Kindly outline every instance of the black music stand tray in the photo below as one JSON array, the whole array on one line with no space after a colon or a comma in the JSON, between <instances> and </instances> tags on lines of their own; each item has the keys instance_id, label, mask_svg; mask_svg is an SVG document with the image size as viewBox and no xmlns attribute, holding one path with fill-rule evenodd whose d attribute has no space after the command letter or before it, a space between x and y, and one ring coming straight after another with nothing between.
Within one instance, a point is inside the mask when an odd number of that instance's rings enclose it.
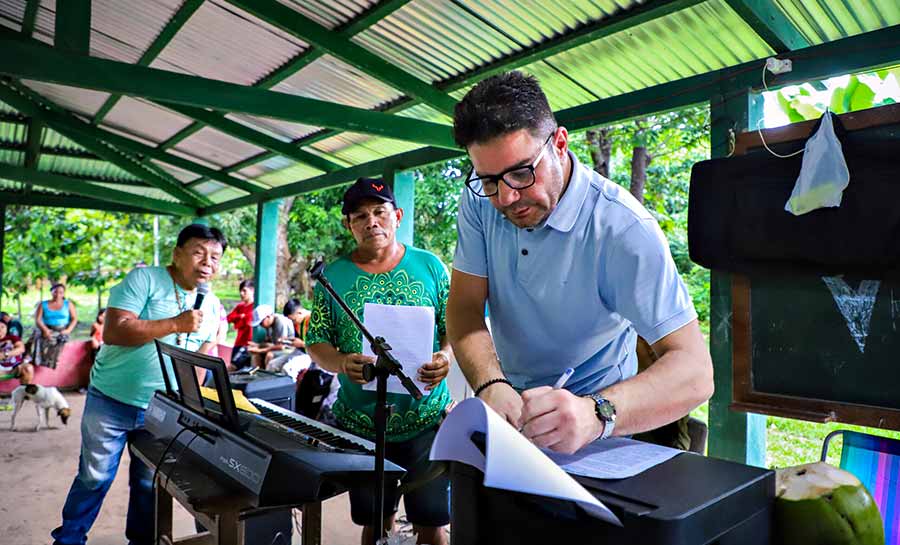
<instances>
[{"instance_id":1,"label":"black music stand tray","mask_svg":"<svg viewBox=\"0 0 900 545\"><path fill-rule=\"evenodd\" d=\"M155 502L155 530L154 543L162 545L244 545L244 521L252 516L287 507L302 507L302 525L301 544L306 545L319 545L321 541L321 502L306 503L301 506L283 506L261 509L252 507L253 498L250 494L235 487L231 487L217 479L206 461L187 449L180 454L178 463L173 463L169 457L162 463L154 486ZM129 453L154 471L165 449L165 442L155 439L148 431L139 431L129 447ZM177 539L172 536L172 501L173 497L209 531ZM284 543L288 542L290 538L286 536Z\"/></svg>"}]
</instances>

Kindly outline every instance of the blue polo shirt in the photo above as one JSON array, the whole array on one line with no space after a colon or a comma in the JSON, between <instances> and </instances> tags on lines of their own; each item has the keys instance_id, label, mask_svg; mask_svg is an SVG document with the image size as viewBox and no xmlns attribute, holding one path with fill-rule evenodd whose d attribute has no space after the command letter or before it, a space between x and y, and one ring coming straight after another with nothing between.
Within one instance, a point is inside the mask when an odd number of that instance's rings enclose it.
<instances>
[{"instance_id":1,"label":"blue polo shirt","mask_svg":"<svg viewBox=\"0 0 900 545\"><path fill-rule=\"evenodd\" d=\"M636 374L635 342L638 334L652 344L697 318L688 291L679 276L665 238L655 220L628 191L580 164L570 151L573 168L567 189L547 220L532 229L520 229L507 220L491 205L490 200L463 189L458 220L458 240L453 266L458 271L489 279L488 305L493 339L505 375L519 389L553 384L567 366L576 370L565 386L575 394L593 393Z\"/></svg>"}]
</instances>

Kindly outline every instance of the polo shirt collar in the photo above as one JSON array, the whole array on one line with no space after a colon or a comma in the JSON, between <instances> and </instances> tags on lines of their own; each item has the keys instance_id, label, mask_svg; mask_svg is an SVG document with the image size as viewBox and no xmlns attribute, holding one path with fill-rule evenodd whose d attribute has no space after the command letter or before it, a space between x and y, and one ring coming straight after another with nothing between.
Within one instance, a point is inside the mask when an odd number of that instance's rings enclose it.
<instances>
[{"instance_id":1,"label":"polo shirt collar","mask_svg":"<svg viewBox=\"0 0 900 545\"><path fill-rule=\"evenodd\" d=\"M589 190L590 184L582 166L572 152L568 151L572 167L571 177L565 192L555 208L546 221L546 225L560 232L570 232L575 224Z\"/></svg>"}]
</instances>

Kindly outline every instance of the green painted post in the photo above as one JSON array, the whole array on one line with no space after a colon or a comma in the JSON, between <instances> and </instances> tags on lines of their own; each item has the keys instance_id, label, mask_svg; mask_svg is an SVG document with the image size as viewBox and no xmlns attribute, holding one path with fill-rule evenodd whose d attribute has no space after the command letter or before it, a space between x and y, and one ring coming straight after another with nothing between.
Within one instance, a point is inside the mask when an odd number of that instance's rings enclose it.
<instances>
[{"instance_id":1,"label":"green painted post","mask_svg":"<svg viewBox=\"0 0 900 545\"><path fill-rule=\"evenodd\" d=\"M277 247L278 241L277 232L281 199L260 203L257 207L257 214L255 280L256 287L255 292L255 305L266 304L275 306L276 294Z\"/></svg>"},{"instance_id":2,"label":"green painted post","mask_svg":"<svg viewBox=\"0 0 900 545\"><path fill-rule=\"evenodd\" d=\"M397 240L412 247L414 240L415 189L415 181L414 172L411 170L396 172L388 170L384 175L385 181L392 187L398 208L404 209L404 216L397 231Z\"/></svg>"},{"instance_id":3,"label":"green painted post","mask_svg":"<svg viewBox=\"0 0 900 545\"><path fill-rule=\"evenodd\" d=\"M710 347L715 373L715 393L709 403L709 455L715 457L762 467L766 465L766 416L733 411L730 407L733 395L732 352L732 313L731 274L720 271L712 271L710 295ZM730 154L733 145L730 136L756 127L756 122L762 117L763 100L761 95L754 95L745 91L737 94L718 95L711 98L711 149L713 157L723 157Z\"/></svg>"}]
</instances>

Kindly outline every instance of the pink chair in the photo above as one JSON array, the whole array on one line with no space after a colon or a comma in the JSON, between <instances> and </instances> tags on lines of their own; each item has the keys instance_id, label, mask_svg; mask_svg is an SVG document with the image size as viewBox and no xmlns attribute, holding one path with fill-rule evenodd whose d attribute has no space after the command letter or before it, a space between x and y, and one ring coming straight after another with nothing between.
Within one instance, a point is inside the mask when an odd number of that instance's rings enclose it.
<instances>
[{"instance_id":1,"label":"pink chair","mask_svg":"<svg viewBox=\"0 0 900 545\"><path fill-rule=\"evenodd\" d=\"M44 386L54 386L60 389L73 389L86 388L89 383L90 372L94 359L92 348L89 341L69 341L63 348L58 359L57 366L54 370L44 366L35 366L34 383ZM10 394L20 383L18 379L8 379L0 381L0 393Z\"/></svg>"}]
</instances>

